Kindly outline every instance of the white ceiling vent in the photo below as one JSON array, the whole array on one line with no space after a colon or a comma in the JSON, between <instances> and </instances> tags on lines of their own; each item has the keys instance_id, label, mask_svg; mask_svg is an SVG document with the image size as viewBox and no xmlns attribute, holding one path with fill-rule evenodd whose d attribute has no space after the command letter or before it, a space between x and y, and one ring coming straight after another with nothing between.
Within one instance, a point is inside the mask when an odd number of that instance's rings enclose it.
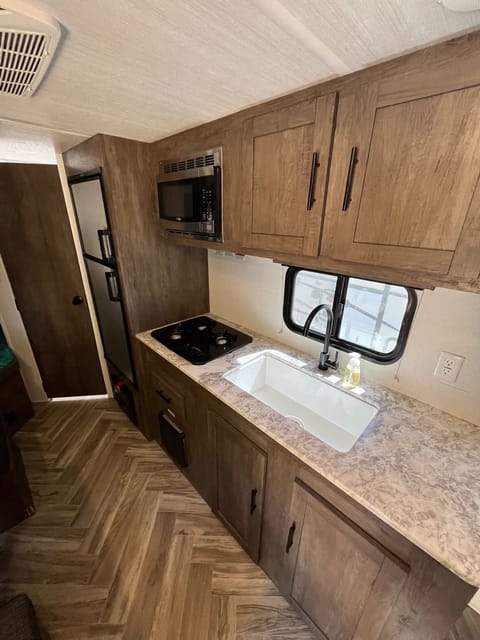
<instances>
[{"instance_id":1,"label":"white ceiling vent","mask_svg":"<svg viewBox=\"0 0 480 640\"><path fill-rule=\"evenodd\" d=\"M56 21L19 1L11 0L3 0L0 9L0 95L5 94L12 96L31 96L39 85L52 59L61 35L60 26Z\"/></svg>"}]
</instances>

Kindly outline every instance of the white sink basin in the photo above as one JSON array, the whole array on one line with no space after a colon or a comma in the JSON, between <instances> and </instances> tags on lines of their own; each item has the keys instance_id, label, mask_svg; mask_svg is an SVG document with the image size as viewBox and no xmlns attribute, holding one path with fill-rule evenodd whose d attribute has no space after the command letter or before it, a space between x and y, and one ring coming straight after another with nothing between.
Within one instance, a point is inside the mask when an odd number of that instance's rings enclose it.
<instances>
[{"instance_id":1,"label":"white sink basin","mask_svg":"<svg viewBox=\"0 0 480 640\"><path fill-rule=\"evenodd\" d=\"M321 378L300 369L270 354L263 354L253 360L226 373L224 377L228 380L286 417L294 419L302 425L304 429L340 452L348 452L364 431L377 412L377 408L368 403L324 382Z\"/></svg>"}]
</instances>

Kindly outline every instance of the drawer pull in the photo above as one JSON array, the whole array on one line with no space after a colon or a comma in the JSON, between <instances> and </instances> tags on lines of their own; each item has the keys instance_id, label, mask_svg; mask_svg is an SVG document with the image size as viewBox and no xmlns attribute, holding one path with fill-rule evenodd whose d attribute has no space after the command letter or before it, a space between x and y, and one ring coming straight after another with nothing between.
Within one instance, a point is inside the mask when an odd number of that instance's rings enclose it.
<instances>
[{"instance_id":1,"label":"drawer pull","mask_svg":"<svg viewBox=\"0 0 480 640\"><path fill-rule=\"evenodd\" d=\"M171 398L169 397L161 390L155 389L156 393L167 403L171 403Z\"/></svg>"},{"instance_id":2,"label":"drawer pull","mask_svg":"<svg viewBox=\"0 0 480 640\"><path fill-rule=\"evenodd\" d=\"M252 515L256 509L257 506L256 502L256 498L258 491L259 490L253 489L251 490L250 505L250 515Z\"/></svg>"},{"instance_id":3,"label":"drawer pull","mask_svg":"<svg viewBox=\"0 0 480 640\"><path fill-rule=\"evenodd\" d=\"M296 527L296 523L294 522L293 522L289 530L286 546L286 553L288 554L293 544L294 540L294 535Z\"/></svg>"},{"instance_id":4,"label":"drawer pull","mask_svg":"<svg viewBox=\"0 0 480 640\"><path fill-rule=\"evenodd\" d=\"M309 212L313 207L314 202L315 204L315 187L317 170L320 165L318 161L318 152L313 152L312 156L310 177L308 193L307 200L307 206L306 208Z\"/></svg>"},{"instance_id":5,"label":"drawer pull","mask_svg":"<svg viewBox=\"0 0 480 640\"><path fill-rule=\"evenodd\" d=\"M349 207L351 200L351 195L355 170L355 167L358 161L358 147L352 147L350 159L347 176L344 195L342 207L342 211L347 211Z\"/></svg>"}]
</instances>

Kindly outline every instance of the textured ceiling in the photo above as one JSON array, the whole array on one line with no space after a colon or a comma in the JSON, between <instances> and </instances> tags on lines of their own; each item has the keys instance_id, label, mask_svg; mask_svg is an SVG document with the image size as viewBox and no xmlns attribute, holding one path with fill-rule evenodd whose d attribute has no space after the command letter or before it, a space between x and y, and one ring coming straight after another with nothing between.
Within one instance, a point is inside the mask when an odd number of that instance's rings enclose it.
<instances>
[{"instance_id":1,"label":"textured ceiling","mask_svg":"<svg viewBox=\"0 0 480 640\"><path fill-rule=\"evenodd\" d=\"M0 119L0 162L17 162L51 164L56 164L56 154L61 152L77 144L83 140L85 136L73 135L66 133Z\"/></svg>"},{"instance_id":2,"label":"textured ceiling","mask_svg":"<svg viewBox=\"0 0 480 640\"><path fill-rule=\"evenodd\" d=\"M34 123L45 127L88 135L100 132L148 141L206 122L253 104L336 75L342 75L376 62L477 27L480 23L480 12L453 13L434 0L85 0L81 3L62 0L45 0L30 3L53 16L63 25L64 36L52 66L36 94L30 100L0 96L0 118ZM16 0L7 0L2 5L11 4Z\"/></svg>"}]
</instances>

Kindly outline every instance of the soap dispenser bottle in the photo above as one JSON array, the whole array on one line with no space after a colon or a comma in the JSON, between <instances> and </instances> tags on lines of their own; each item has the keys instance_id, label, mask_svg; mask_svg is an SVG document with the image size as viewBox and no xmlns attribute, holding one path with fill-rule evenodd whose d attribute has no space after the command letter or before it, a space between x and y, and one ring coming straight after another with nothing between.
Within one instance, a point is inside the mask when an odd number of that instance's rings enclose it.
<instances>
[{"instance_id":1,"label":"soap dispenser bottle","mask_svg":"<svg viewBox=\"0 0 480 640\"><path fill-rule=\"evenodd\" d=\"M349 354L350 358L345 368L343 382L344 380L345 385L352 387L357 386L360 382L360 376L361 366L360 359L361 357L359 353L353 352Z\"/></svg>"}]
</instances>

